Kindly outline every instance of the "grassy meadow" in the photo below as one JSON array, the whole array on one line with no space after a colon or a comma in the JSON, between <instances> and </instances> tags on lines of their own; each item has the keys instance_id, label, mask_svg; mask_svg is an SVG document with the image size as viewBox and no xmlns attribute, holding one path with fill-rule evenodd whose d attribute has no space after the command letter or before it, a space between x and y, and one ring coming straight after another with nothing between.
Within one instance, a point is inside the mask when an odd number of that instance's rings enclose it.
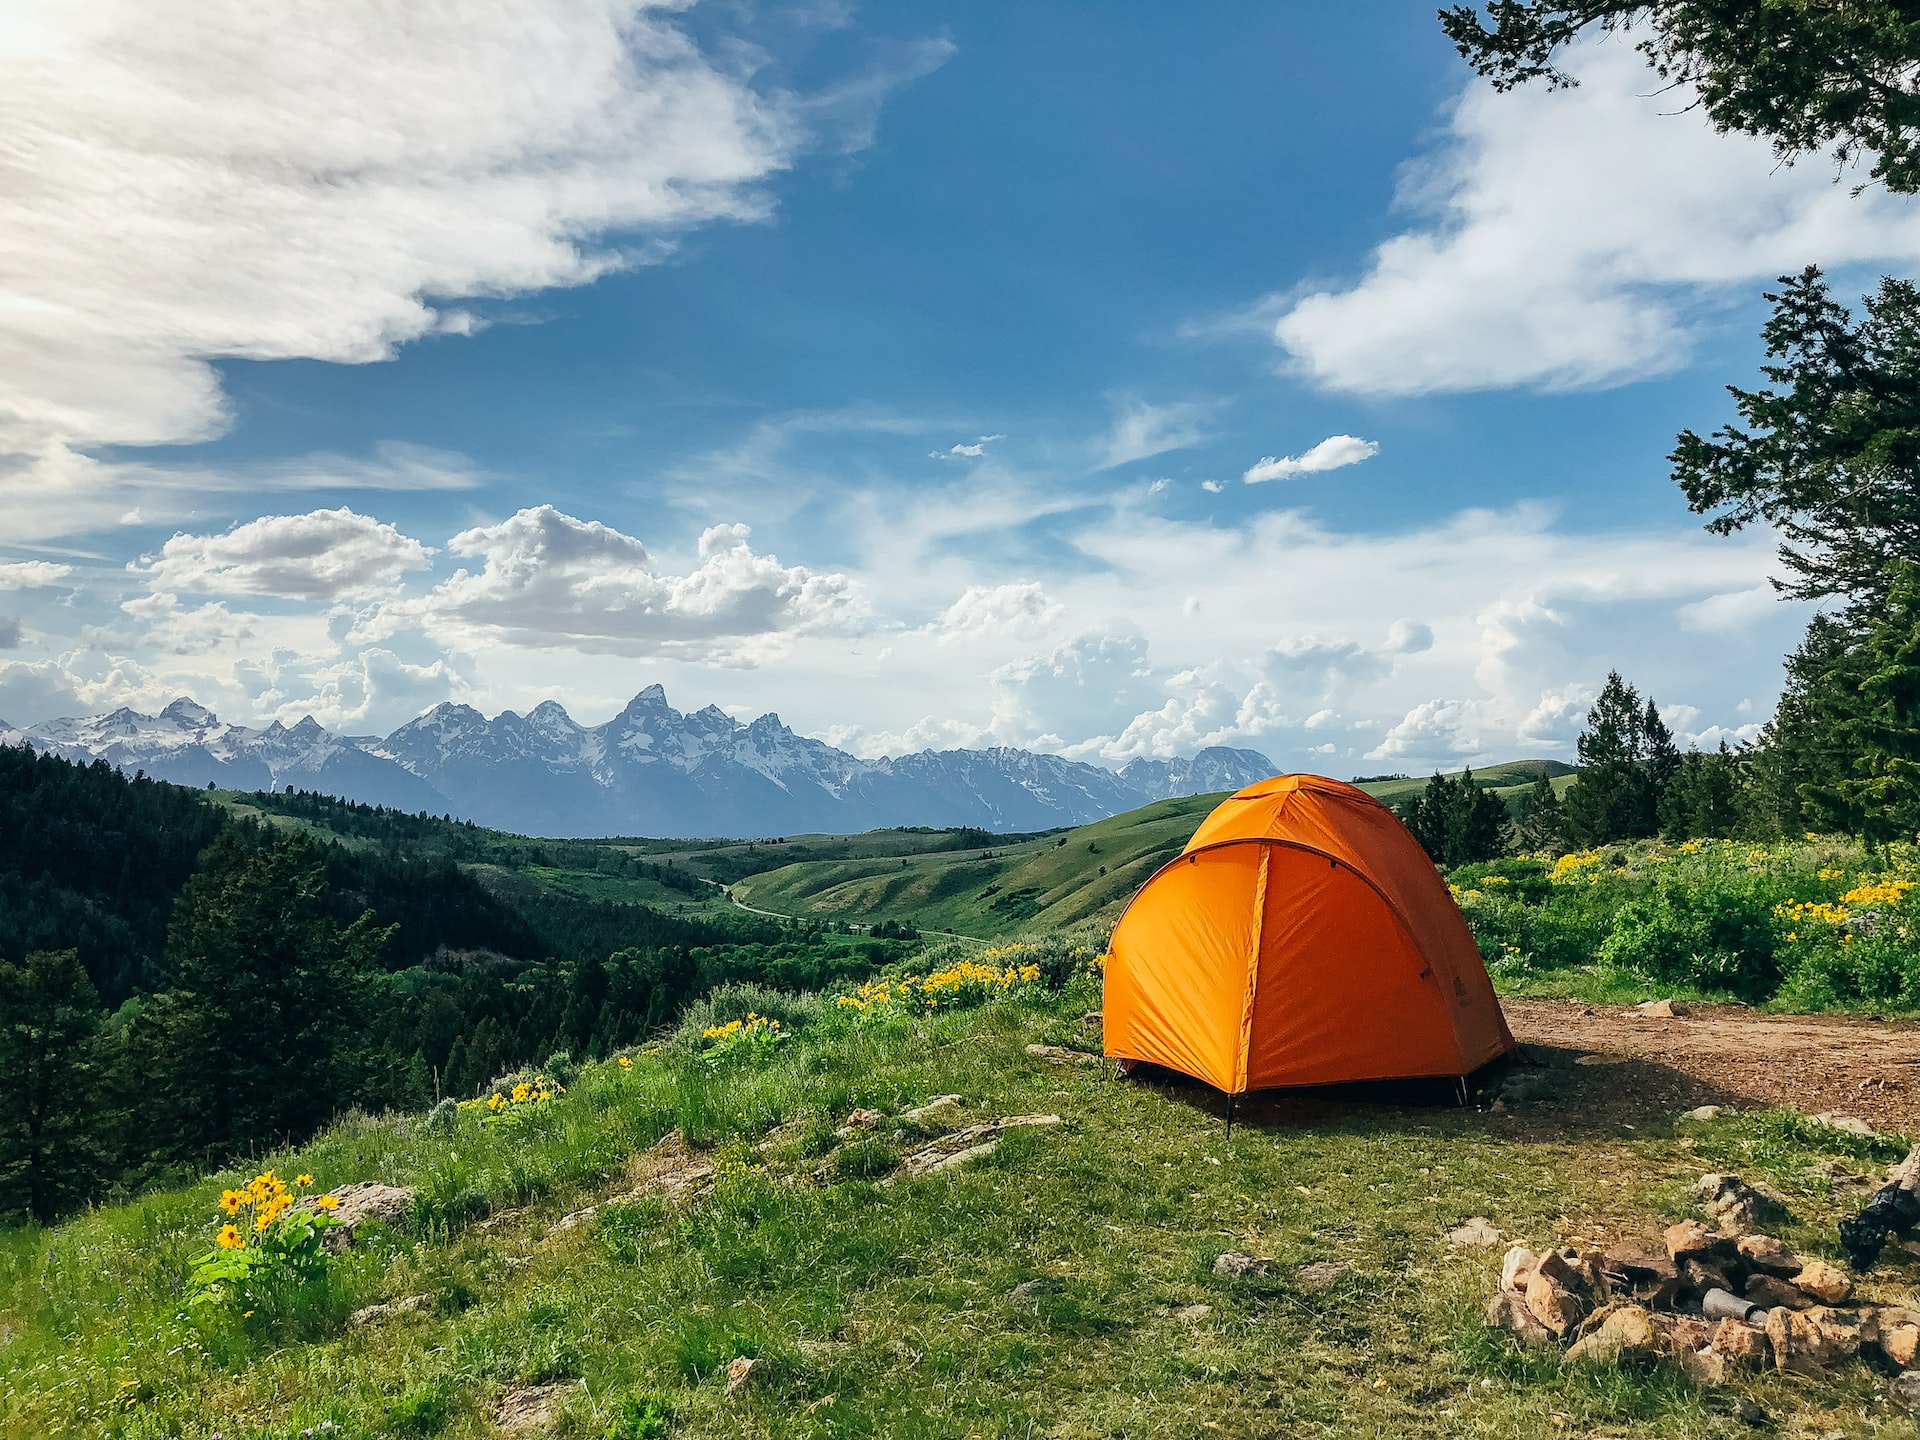
<instances>
[{"instance_id":1,"label":"grassy meadow","mask_svg":"<svg viewBox=\"0 0 1920 1440\"><path fill-rule=\"evenodd\" d=\"M1476 1213L1527 1244L1646 1234L1690 1211L1689 1182L1711 1168L1774 1182L1793 1199L1791 1242L1805 1254L1831 1255L1830 1161L1858 1171L1898 1154L1901 1138L1868 1141L1772 1113L1599 1129L1432 1104L1253 1109L1229 1140L1209 1091L1107 1079L1102 1068L1029 1056L1029 1043L1096 1049L1097 976L1080 943L1052 936L986 960L1013 969L1012 981L900 986L824 999L734 988L697 1007L673 1039L581 1069L554 1068L567 1092L504 1123L484 1103L436 1116L349 1117L305 1147L47 1229L0 1236L0 1435L140 1437L491 1436L499 1397L518 1386L566 1384L553 1434L572 1436L1347 1436L1592 1434L1675 1437L1745 1434L1730 1392L1699 1392L1676 1371L1571 1373L1479 1326L1501 1249L1454 1249L1446 1231ZM188 1274L217 1229L219 1195L260 1168L313 1174L320 1188L368 1179L417 1188L411 1216L391 1229L368 1224L320 1283L235 1307L188 1308ZM1783 1433L1912 1434L1874 1400L1880 1385L1856 1366L1820 1383L1769 1375L1738 1386L1779 1418ZM965 1167L917 1178L897 1173L900 1157L942 1130L980 1119L1057 1114L1060 1124L1007 1131L992 1154ZM634 1189L649 1150L675 1129L716 1172L710 1193L680 1201ZM1228 1249L1274 1261L1270 1274L1232 1280L1211 1273ZM357 1307L417 1297L418 1308L373 1326L349 1323ZM1881 1297L1914 1303L1912 1264L1875 1282ZM760 1362L740 1394L726 1395L725 1366L742 1355ZM917 1124L901 1114L947 1093L962 1107ZM835 1133L860 1108L887 1117L846 1140ZM930 962L960 976L958 948Z\"/></svg>"}]
</instances>

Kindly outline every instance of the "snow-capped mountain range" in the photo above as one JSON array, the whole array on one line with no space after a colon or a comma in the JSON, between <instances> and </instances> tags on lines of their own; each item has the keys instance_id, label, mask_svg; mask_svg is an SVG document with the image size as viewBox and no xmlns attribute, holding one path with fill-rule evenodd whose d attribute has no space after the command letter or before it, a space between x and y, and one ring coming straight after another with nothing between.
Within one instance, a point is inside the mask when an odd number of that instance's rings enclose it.
<instances>
[{"instance_id":1,"label":"snow-capped mountain range","mask_svg":"<svg viewBox=\"0 0 1920 1440\"><path fill-rule=\"evenodd\" d=\"M793 732L771 713L744 725L713 705L689 714L674 710L654 684L605 725L582 727L558 703L545 702L524 716L508 710L490 720L468 706L443 703L384 737L336 736L312 719L255 729L231 724L184 696L152 716L130 710L15 729L0 721L0 743L26 744L76 760L103 759L123 770L190 785L252 790L291 786L415 812L447 813L503 830L549 836L757 837L809 832L848 833L899 825L972 826L1004 833L1084 823L1162 798L1238 788L1275 773L1259 752L1213 746L1185 760L1137 759L1117 770L1014 748L930 751L869 761Z\"/></svg>"}]
</instances>

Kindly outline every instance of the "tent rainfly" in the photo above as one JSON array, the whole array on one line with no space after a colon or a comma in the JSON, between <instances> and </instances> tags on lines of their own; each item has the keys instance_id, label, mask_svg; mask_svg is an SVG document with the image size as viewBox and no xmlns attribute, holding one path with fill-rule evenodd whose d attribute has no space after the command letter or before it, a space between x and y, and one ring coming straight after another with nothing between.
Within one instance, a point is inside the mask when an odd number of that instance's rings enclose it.
<instances>
[{"instance_id":1,"label":"tent rainfly","mask_svg":"<svg viewBox=\"0 0 1920 1440\"><path fill-rule=\"evenodd\" d=\"M1114 931L1103 984L1106 1055L1156 1064L1193 1076L1231 1096L1264 1088L1395 1078L1464 1076L1515 1047L1472 935L1440 874L1391 809L1352 785L1315 775L1285 775L1250 786L1223 801L1204 821L1180 855L1155 873L1127 907Z\"/></svg>"}]
</instances>

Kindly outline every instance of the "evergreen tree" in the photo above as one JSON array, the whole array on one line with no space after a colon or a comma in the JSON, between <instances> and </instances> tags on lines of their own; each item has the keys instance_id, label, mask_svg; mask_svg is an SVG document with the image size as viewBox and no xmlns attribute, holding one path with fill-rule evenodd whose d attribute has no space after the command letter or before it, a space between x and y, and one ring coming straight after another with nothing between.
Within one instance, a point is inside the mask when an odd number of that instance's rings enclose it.
<instances>
[{"instance_id":1,"label":"evergreen tree","mask_svg":"<svg viewBox=\"0 0 1920 1440\"><path fill-rule=\"evenodd\" d=\"M156 1102L167 1111L167 1124L151 1129L163 1153L179 1158L230 1156L257 1142L305 1137L344 1107L344 1084L350 1077L359 974L376 967L388 934L365 915L343 929L329 917L323 854L310 838L270 839L252 850L228 834L215 842L182 894L168 940L169 985L133 1022L142 1049L154 1058Z\"/></svg>"},{"instance_id":2,"label":"evergreen tree","mask_svg":"<svg viewBox=\"0 0 1920 1440\"><path fill-rule=\"evenodd\" d=\"M1456 790L1455 826L1449 836L1450 865L1475 863L1493 859L1504 853L1507 847L1509 817L1505 805L1488 789L1476 783L1469 767L1463 773Z\"/></svg>"},{"instance_id":3,"label":"evergreen tree","mask_svg":"<svg viewBox=\"0 0 1920 1440\"><path fill-rule=\"evenodd\" d=\"M1860 816L1862 833L1871 844L1920 834L1920 570L1905 561L1896 567L1886 607L1870 621L1861 647L1864 675L1857 686L1860 702L1851 728L1852 772L1836 786L1842 801Z\"/></svg>"},{"instance_id":4,"label":"evergreen tree","mask_svg":"<svg viewBox=\"0 0 1920 1440\"><path fill-rule=\"evenodd\" d=\"M1550 779L1543 771L1520 797L1514 824L1514 837L1517 848L1527 851L1551 851L1564 842L1566 825L1563 807Z\"/></svg>"},{"instance_id":5,"label":"evergreen tree","mask_svg":"<svg viewBox=\"0 0 1920 1440\"><path fill-rule=\"evenodd\" d=\"M1728 838L1741 828L1744 807L1739 759L1722 740L1717 753L1703 753L1695 749L1680 757L1679 767L1659 801L1661 833L1673 839Z\"/></svg>"},{"instance_id":6,"label":"evergreen tree","mask_svg":"<svg viewBox=\"0 0 1920 1440\"><path fill-rule=\"evenodd\" d=\"M46 1223L91 1192L97 1180L100 1162L94 1043L101 1019L98 995L74 951L30 953L19 966L0 961L0 1072L8 1076L10 1095L0 1123L0 1214L25 1214Z\"/></svg>"},{"instance_id":7,"label":"evergreen tree","mask_svg":"<svg viewBox=\"0 0 1920 1440\"><path fill-rule=\"evenodd\" d=\"M1587 718L1589 726L1576 740L1581 771L1563 800L1568 838L1584 846L1652 835L1656 828L1654 797L1645 764L1647 757L1646 715L1636 691L1617 672L1611 672Z\"/></svg>"},{"instance_id":8,"label":"evergreen tree","mask_svg":"<svg viewBox=\"0 0 1920 1440\"><path fill-rule=\"evenodd\" d=\"M1660 802L1680 767L1681 755L1653 700L1649 696L1642 720L1642 733L1644 753L1643 765L1656 821Z\"/></svg>"}]
</instances>

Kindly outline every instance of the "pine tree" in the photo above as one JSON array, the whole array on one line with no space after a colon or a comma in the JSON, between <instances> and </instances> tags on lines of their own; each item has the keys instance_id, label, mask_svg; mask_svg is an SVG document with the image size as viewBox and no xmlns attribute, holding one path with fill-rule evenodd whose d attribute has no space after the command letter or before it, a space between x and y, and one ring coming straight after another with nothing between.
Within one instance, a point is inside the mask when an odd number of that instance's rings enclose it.
<instances>
[{"instance_id":1,"label":"pine tree","mask_svg":"<svg viewBox=\"0 0 1920 1440\"><path fill-rule=\"evenodd\" d=\"M9 1100L0 1123L0 1214L26 1214L45 1223L88 1194L97 1180L100 1158L93 1048L101 1017L97 992L73 950L29 953L19 966L0 961L0 1072L8 1076Z\"/></svg>"},{"instance_id":2,"label":"pine tree","mask_svg":"<svg viewBox=\"0 0 1920 1440\"><path fill-rule=\"evenodd\" d=\"M1564 810L1550 778L1543 771L1520 797L1514 824L1514 840L1517 848L1526 851L1552 851L1564 841L1566 826Z\"/></svg>"},{"instance_id":3,"label":"pine tree","mask_svg":"<svg viewBox=\"0 0 1920 1440\"><path fill-rule=\"evenodd\" d=\"M1469 767L1464 771L1455 791L1454 823L1449 838L1449 865L1476 863L1496 858L1506 851L1509 819L1505 804L1489 790L1476 783Z\"/></svg>"},{"instance_id":4,"label":"pine tree","mask_svg":"<svg viewBox=\"0 0 1920 1440\"><path fill-rule=\"evenodd\" d=\"M1642 733L1644 753L1643 766L1649 792L1648 800L1653 812L1645 819L1651 822L1650 834L1658 827L1659 803L1680 768L1682 758L1669 729L1664 723L1653 700L1649 696L1642 720Z\"/></svg>"},{"instance_id":5,"label":"pine tree","mask_svg":"<svg viewBox=\"0 0 1920 1440\"><path fill-rule=\"evenodd\" d=\"M1870 844L1920 834L1920 572L1911 562L1898 563L1885 609L1870 621L1861 647L1865 673L1857 688L1862 701L1852 727L1853 772L1836 786L1842 800L1859 814L1861 831Z\"/></svg>"},{"instance_id":6,"label":"pine tree","mask_svg":"<svg viewBox=\"0 0 1920 1440\"><path fill-rule=\"evenodd\" d=\"M329 917L323 851L307 836L275 839L251 849L231 832L217 840L182 894L168 940L169 983L133 1023L158 1068L153 1098L166 1123L149 1128L164 1153L177 1157L231 1155L252 1144L307 1136L345 1105L360 973L373 969L391 932L376 927L368 914L343 929Z\"/></svg>"},{"instance_id":7,"label":"pine tree","mask_svg":"<svg viewBox=\"0 0 1920 1440\"><path fill-rule=\"evenodd\" d=\"M1581 772L1563 800L1568 838L1580 844L1592 845L1653 835L1657 822L1653 793L1646 768L1647 754L1646 716L1636 691L1616 672L1610 673L1598 699L1588 713L1588 727L1576 740Z\"/></svg>"}]
</instances>

